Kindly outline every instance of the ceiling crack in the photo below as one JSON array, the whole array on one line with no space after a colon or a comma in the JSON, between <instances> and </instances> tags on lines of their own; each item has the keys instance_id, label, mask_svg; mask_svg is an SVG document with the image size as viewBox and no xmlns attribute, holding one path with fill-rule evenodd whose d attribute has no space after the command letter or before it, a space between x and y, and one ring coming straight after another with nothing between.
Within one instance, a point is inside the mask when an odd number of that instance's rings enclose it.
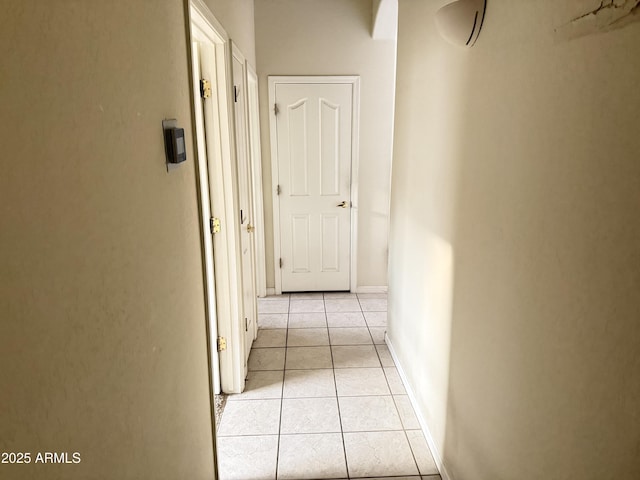
<instances>
[{"instance_id":1,"label":"ceiling crack","mask_svg":"<svg viewBox=\"0 0 640 480\"><path fill-rule=\"evenodd\" d=\"M640 0L601 0L599 4L596 8L577 16L555 29L556 38L562 40L566 40L600 32L605 32L616 28L620 28L632 22L640 21Z\"/></svg>"}]
</instances>

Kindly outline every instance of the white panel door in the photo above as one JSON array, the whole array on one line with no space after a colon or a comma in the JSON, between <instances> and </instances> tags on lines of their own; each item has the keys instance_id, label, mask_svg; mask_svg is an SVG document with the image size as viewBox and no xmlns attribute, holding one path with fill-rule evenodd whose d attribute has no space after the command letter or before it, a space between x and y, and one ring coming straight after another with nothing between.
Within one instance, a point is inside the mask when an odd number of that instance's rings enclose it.
<instances>
[{"instance_id":1,"label":"white panel door","mask_svg":"<svg viewBox=\"0 0 640 480\"><path fill-rule=\"evenodd\" d=\"M254 231L252 187L249 159L249 144L246 109L245 61L236 50L234 45L232 72L234 88L235 122L236 150L239 200L239 207L242 279L243 319L245 374L247 373L247 363L253 342L257 334L257 298L255 286L255 257L253 233Z\"/></svg>"},{"instance_id":2,"label":"white panel door","mask_svg":"<svg viewBox=\"0 0 640 480\"><path fill-rule=\"evenodd\" d=\"M207 309L210 339L210 346L216 346L218 333L216 302L216 292L214 262L213 238L209 230L209 224L212 212L209 182L208 153L206 149L205 130L203 102L200 96L194 95L198 156L198 177L200 186L201 216L203 235L204 260L207 301ZM206 44L201 47L196 40L192 45L192 56L194 91L198 91L200 87L200 79L204 77L201 67L201 49L204 50L204 71L210 65L209 59L215 58L215 50L207 48ZM215 348L210 348L213 389L215 394L219 394L221 390L220 375L220 365L218 353Z\"/></svg>"},{"instance_id":3,"label":"white panel door","mask_svg":"<svg viewBox=\"0 0 640 480\"><path fill-rule=\"evenodd\" d=\"M351 193L352 113L353 85L334 83L328 84L317 83L303 84L281 83L275 85L275 99L278 111L276 121L279 203L281 266L280 270L282 291L315 291L350 290L351 235L350 226ZM280 261L276 259L276 270Z\"/></svg>"},{"instance_id":4,"label":"white panel door","mask_svg":"<svg viewBox=\"0 0 640 480\"><path fill-rule=\"evenodd\" d=\"M266 296L267 289L266 284L265 243L265 229L263 199L261 154L260 131L259 99L258 94L259 89L257 74L251 65L245 62L247 73L247 122L249 129L249 144L251 173L253 197L254 241L255 252L256 294L260 297Z\"/></svg>"}]
</instances>

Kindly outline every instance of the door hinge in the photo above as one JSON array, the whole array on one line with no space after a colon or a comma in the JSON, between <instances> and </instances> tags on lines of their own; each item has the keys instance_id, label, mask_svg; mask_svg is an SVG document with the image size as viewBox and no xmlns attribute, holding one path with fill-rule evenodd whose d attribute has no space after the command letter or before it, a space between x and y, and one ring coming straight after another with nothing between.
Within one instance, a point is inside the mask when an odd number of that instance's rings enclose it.
<instances>
[{"instance_id":1,"label":"door hinge","mask_svg":"<svg viewBox=\"0 0 640 480\"><path fill-rule=\"evenodd\" d=\"M281 193L281 189L280 185L277 185L276 191L277 195L280 195Z\"/></svg>"},{"instance_id":2,"label":"door hinge","mask_svg":"<svg viewBox=\"0 0 640 480\"><path fill-rule=\"evenodd\" d=\"M279 268L282 268L283 266L283 261L281 257L279 260Z\"/></svg>"},{"instance_id":3,"label":"door hinge","mask_svg":"<svg viewBox=\"0 0 640 480\"><path fill-rule=\"evenodd\" d=\"M274 114L277 115L279 114L279 108L277 103L275 104L274 105Z\"/></svg>"},{"instance_id":4,"label":"door hinge","mask_svg":"<svg viewBox=\"0 0 640 480\"><path fill-rule=\"evenodd\" d=\"M245 317L244 321L245 325L245 331L248 332L248 318Z\"/></svg>"},{"instance_id":5,"label":"door hinge","mask_svg":"<svg viewBox=\"0 0 640 480\"><path fill-rule=\"evenodd\" d=\"M210 97L211 95L211 84L209 80L205 79L201 79L200 82L200 92L201 98L206 99Z\"/></svg>"},{"instance_id":6,"label":"door hinge","mask_svg":"<svg viewBox=\"0 0 640 480\"><path fill-rule=\"evenodd\" d=\"M220 220L219 218L211 217L210 220L210 230L211 234L219 233L221 230L221 225Z\"/></svg>"},{"instance_id":7,"label":"door hinge","mask_svg":"<svg viewBox=\"0 0 640 480\"><path fill-rule=\"evenodd\" d=\"M239 92L238 86L234 85L234 102L236 103L238 102Z\"/></svg>"},{"instance_id":8,"label":"door hinge","mask_svg":"<svg viewBox=\"0 0 640 480\"><path fill-rule=\"evenodd\" d=\"M218 337L217 340L217 350L218 352L223 351L227 349L227 342L225 337Z\"/></svg>"}]
</instances>

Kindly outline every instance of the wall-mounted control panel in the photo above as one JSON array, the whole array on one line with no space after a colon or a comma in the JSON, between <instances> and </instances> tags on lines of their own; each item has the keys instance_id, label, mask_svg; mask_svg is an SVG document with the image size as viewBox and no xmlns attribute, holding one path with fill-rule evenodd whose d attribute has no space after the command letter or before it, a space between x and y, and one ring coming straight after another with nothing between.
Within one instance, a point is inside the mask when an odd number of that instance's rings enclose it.
<instances>
[{"instance_id":1,"label":"wall-mounted control panel","mask_svg":"<svg viewBox=\"0 0 640 480\"><path fill-rule=\"evenodd\" d=\"M162 121L165 146L166 160L167 166L170 164L178 164L184 162L186 159L186 146L184 129L177 127L177 122L174 118Z\"/></svg>"}]
</instances>

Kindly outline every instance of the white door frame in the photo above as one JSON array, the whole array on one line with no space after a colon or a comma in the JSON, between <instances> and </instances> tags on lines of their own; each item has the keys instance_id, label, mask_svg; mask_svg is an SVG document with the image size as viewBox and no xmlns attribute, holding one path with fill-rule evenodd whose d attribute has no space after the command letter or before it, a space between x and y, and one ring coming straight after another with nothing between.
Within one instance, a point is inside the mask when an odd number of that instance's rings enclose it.
<instances>
[{"instance_id":1,"label":"white door frame","mask_svg":"<svg viewBox=\"0 0 640 480\"><path fill-rule=\"evenodd\" d=\"M204 156L205 168L197 168L199 177L205 170L208 175L212 216L221 219L221 232L213 236L214 273L216 293L217 327L209 323L208 349L211 363L215 366L215 359L219 359L220 377L220 386L212 385L214 391L222 391L226 393L240 393L244 388L244 352L241 326L242 308L238 226L237 176L235 170L235 153L233 141L233 99L231 93L231 65L228 35L202 0L189 0L190 48L191 42L196 41L207 48L215 50L215 77L212 90L215 94L204 105L204 119L196 113L200 93L199 86L192 82L193 107L192 116L196 131L198 165ZM225 337L227 345L227 350L217 352L217 337ZM210 235L208 218L202 227L203 236ZM201 203L205 196L201 190L203 183L198 177L199 196Z\"/></svg>"},{"instance_id":2,"label":"white door frame","mask_svg":"<svg viewBox=\"0 0 640 480\"><path fill-rule=\"evenodd\" d=\"M261 156L258 79L255 69L247 61L246 65L247 79L246 83L247 92L248 122L250 146L249 151L254 197L255 246L256 260L256 284L257 294L260 298L266 296L267 289L266 284L265 234L264 207L262 180L262 160Z\"/></svg>"},{"instance_id":3,"label":"white door frame","mask_svg":"<svg viewBox=\"0 0 640 480\"><path fill-rule=\"evenodd\" d=\"M241 70L240 75L241 79L237 79L233 66L231 71L234 94L239 96L240 102L234 102L234 114L236 157L236 166L238 178L238 191L239 199L242 192L239 182L245 182L248 196L248 212L249 222L253 222L253 228L255 233L254 191L253 186L250 145L247 94L247 62L245 56L231 39L231 58L239 63ZM253 295L252 303L250 307L251 312L243 311L243 318L247 318L250 313L252 320L251 327L245 333L251 336L251 345L257 337L257 317L256 268L255 235L248 231L249 255L252 275L250 279L244 278L244 266L241 262L243 288L242 293L243 309L247 307L244 301L245 286L250 282ZM247 363L250 349L245 348L245 376L248 372ZM241 91L235 92L237 80L241 80L242 84ZM245 166L241 166L241 151L244 155ZM240 175L246 166L245 178L241 179ZM250 227L239 224L240 230ZM242 231L239 235L241 242ZM244 138L240 138L244 134Z\"/></svg>"},{"instance_id":4,"label":"white door frame","mask_svg":"<svg viewBox=\"0 0 640 480\"><path fill-rule=\"evenodd\" d=\"M280 225L279 202L277 190L278 181L278 158L275 100L276 84L352 84L352 144L351 167L351 191L350 228L351 232L350 253L350 291L355 293L357 286L357 252L358 198L359 135L360 89L360 76L268 76L269 101L269 116L271 151L273 214L274 250L275 294L282 294L282 282L281 271L278 265L278 260L281 256L280 239Z\"/></svg>"},{"instance_id":5,"label":"white door frame","mask_svg":"<svg viewBox=\"0 0 640 480\"><path fill-rule=\"evenodd\" d=\"M205 280L206 310L208 321L209 343L214 342L217 337L217 312L215 291L213 247L213 239L207 232L211 211L210 193L208 170L205 160L207 156L203 114L201 97L194 95L196 136L198 189L200 206L203 257ZM218 354L213 356L210 351L210 366L212 374L212 387L215 394L220 394L220 370ZM199 78L200 66L199 57L200 53L199 42L192 42L192 61L194 92L199 85Z\"/></svg>"}]
</instances>

